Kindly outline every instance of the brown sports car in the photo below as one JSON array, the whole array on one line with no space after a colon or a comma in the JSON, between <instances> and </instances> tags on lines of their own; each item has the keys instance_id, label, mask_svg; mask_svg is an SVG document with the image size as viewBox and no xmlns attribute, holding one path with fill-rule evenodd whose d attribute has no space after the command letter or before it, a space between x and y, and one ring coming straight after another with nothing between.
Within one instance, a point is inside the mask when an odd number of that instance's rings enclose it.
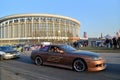
<instances>
[{"instance_id":1,"label":"brown sports car","mask_svg":"<svg viewBox=\"0 0 120 80\"><path fill-rule=\"evenodd\" d=\"M40 50L36 50L32 51L31 55L31 59L35 62L36 65L44 65L42 64L55 66L69 68L79 72L87 70L90 71L98 71L103 70L107 67L106 66L104 59L99 55L101 54L86 51L78 50L77 50L74 48L68 45L63 44L59 45L50 45L42 47Z\"/></svg>"}]
</instances>

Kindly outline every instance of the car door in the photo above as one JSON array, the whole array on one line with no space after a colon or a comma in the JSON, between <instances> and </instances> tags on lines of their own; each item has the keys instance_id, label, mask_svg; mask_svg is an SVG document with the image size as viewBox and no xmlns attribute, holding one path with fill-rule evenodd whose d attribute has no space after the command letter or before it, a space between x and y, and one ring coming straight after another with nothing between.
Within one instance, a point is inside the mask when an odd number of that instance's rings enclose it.
<instances>
[{"instance_id":1,"label":"car door","mask_svg":"<svg viewBox=\"0 0 120 80\"><path fill-rule=\"evenodd\" d=\"M64 55L60 54L60 52L56 52L53 50L52 49L54 47L51 47L51 50L50 50L48 54L47 63L54 64L61 64L59 63L63 60L63 56Z\"/></svg>"}]
</instances>

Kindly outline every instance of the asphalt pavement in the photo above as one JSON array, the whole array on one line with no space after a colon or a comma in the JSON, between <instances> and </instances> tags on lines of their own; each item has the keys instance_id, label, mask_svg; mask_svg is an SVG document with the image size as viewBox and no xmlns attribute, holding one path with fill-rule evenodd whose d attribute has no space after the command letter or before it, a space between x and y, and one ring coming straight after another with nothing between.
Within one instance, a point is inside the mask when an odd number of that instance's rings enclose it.
<instances>
[{"instance_id":1,"label":"asphalt pavement","mask_svg":"<svg viewBox=\"0 0 120 80\"><path fill-rule=\"evenodd\" d=\"M89 71L81 72L76 72L69 69L56 67L50 66L36 66L32 61L30 58L30 52L27 52L20 55L22 56L18 59L8 60L0 61L0 80L120 80L120 76L119 78L120 72L120 53L101 53L101 55L105 58L107 66L107 69L102 71L96 72L87 72Z\"/></svg>"}]
</instances>

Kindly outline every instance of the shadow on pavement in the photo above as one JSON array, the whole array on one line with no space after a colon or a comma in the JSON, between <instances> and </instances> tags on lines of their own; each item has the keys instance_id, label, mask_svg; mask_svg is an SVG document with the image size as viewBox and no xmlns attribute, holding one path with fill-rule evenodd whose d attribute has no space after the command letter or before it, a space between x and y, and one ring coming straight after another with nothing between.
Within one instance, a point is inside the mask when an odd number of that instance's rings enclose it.
<instances>
[{"instance_id":1,"label":"shadow on pavement","mask_svg":"<svg viewBox=\"0 0 120 80\"><path fill-rule=\"evenodd\" d=\"M107 62L107 67L105 71L105 72L115 74L120 74L120 64L108 63Z\"/></svg>"}]
</instances>

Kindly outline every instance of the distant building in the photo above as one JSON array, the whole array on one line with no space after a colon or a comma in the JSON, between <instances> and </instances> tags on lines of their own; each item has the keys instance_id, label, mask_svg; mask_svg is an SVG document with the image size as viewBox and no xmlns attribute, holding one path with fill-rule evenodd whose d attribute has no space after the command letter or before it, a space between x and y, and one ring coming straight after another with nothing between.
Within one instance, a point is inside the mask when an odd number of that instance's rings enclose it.
<instances>
[{"instance_id":1,"label":"distant building","mask_svg":"<svg viewBox=\"0 0 120 80\"><path fill-rule=\"evenodd\" d=\"M87 33L85 31L83 37L86 38L87 38Z\"/></svg>"},{"instance_id":2,"label":"distant building","mask_svg":"<svg viewBox=\"0 0 120 80\"><path fill-rule=\"evenodd\" d=\"M0 18L0 43L1 45L10 44L20 44L29 43L33 44L43 42L57 42L61 43L68 42L81 39L80 38L80 22L77 20L69 17L57 15L49 14L19 14L15 15L12 15Z\"/></svg>"},{"instance_id":3,"label":"distant building","mask_svg":"<svg viewBox=\"0 0 120 80\"><path fill-rule=\"evenodd\" d=\"M100 44L104 42L104 39L101 39L101 38L88 38L88 44L90 46L96 47L96 44L98 46L97 44ZM100 46L100 45L99 46Z\"/></svg>"},{"instance_id":4,"label":"distant building","mask_svg":"<svg viewBox=\"0 0 120 80\"><path fill-rule=\"evenodd\" d=\"M80 37L80 40L88 40L87 33L85 31L83 34L83 37Z\"/></svg>"}]
</instances>

